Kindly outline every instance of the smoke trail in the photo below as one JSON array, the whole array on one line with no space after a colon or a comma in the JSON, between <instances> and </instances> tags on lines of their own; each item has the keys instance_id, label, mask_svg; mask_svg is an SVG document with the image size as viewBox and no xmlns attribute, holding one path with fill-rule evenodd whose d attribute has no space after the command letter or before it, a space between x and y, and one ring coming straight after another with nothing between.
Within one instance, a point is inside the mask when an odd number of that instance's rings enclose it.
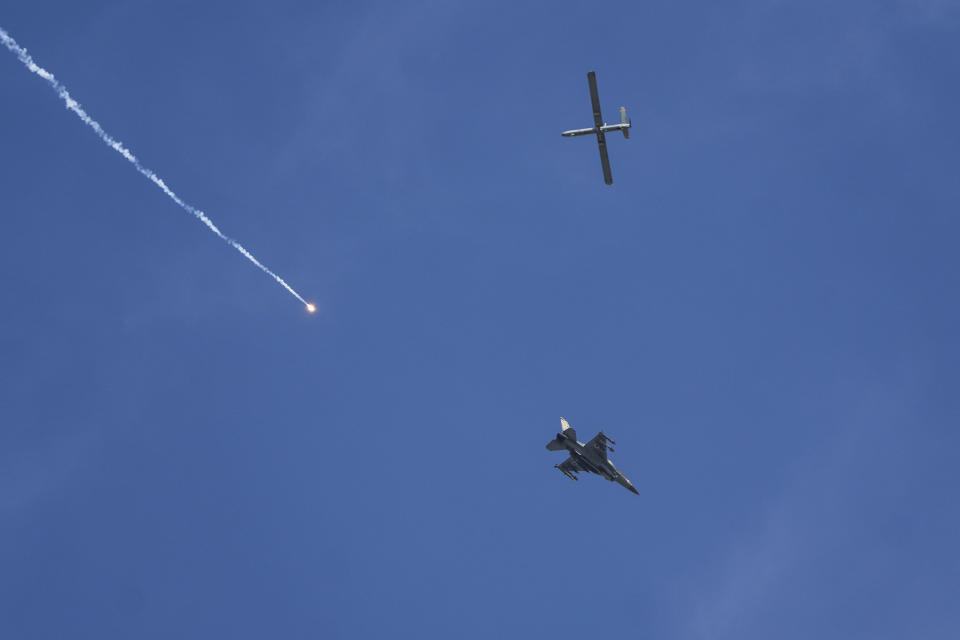
<instances>
[{"instance_id":1,"label":"smoke trail","mask_svg":"<svg viewBox=\"0 0 960 640\"><path fill-rule=\"evenodd\" d=\"M9 51L15 54L30 71L47 81L65 103L66 108L72 111L99 136L102 141L120 154L135 167L137 171L155 184L180 207L200 220L216 235L234 248L255 265L271 277L312 311L313 307L280 277L260 262L245 248L238 242L222 233L209 217L202 211L184 201L178 196L151 170L143 166L137 158L124 146L103 130L99 123L92 119L59 81L49 72L35 63L25 48L20 47L17 42L0 26L0 39Z\"/></svg>"}]
</instances>

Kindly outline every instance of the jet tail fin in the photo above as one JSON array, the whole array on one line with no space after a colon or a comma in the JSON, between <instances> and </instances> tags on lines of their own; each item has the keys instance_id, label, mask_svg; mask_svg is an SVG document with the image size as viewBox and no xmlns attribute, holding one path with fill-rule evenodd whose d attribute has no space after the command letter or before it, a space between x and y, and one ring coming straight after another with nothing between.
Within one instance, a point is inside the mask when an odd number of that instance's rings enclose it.
<instances>
[{"instance_id":1,"label":"jet tail fin","mask_svg":"<svg viewBox=\"0 0 960 640\"><path fill-rule=\"evenodd\" d=\"M546 448L551 451L564 450L567 448L564 443L564 439L571 439L576 443L576 432L565 419L561 417L561 424L562 432L557 434L556 438L547 443Z\"/></svg>"},{"instance_id":2,"label":"jet tail fin","mask_svg":"<svg viewBox=\"0 0 960 640\"><path fill-rule=\"evenodd\" d=\"M621 129L622 132L625 138L629 140L629 127L632 126L632 122L627 118L626 111L626 107L620 107L621 125L628 125Z\"/></svg>"},{"instance_id":3,"label":"jet tail fin","mask_svg":"<svg viewBox=\"0 0 960 640\"><path fill-rule=\"evenodd\" d=\"M556 438L547 443L546 448L549 450L554 451L563 450L567 448Z\"/></svg>"}]
</instances>

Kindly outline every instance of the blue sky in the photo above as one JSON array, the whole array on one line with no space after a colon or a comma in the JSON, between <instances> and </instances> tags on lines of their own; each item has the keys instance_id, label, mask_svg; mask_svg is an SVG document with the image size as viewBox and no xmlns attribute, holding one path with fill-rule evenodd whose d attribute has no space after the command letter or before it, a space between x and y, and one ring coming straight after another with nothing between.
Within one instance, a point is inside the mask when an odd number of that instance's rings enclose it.
<instances>
[{"instance_id":1,"label":"blue sky","mask_svg":"<svg viewBox=\"0 0 960 640\"><path fill-rule=\"evenodd\" d=\"M321 310L308 316L299 302L175 204L105 144L7 50L0 57L0 186L4 240L0 326L0 636L14 638L193 638L570 637L589 634L680 639L957 637L960 582L957 447L958 272L960 5L954 1L661 3L431 2L35 2L3 8L0 25L66 86L87 111L187 201L201 209ZM572 484L551 467L563 457L544 449L563 415L587 438L601 427L619 443L613 459L641 491L637 497L594 476ZM615 185L603 185L595 143L559 131L591 125L585 71L596 69L606 119L626 104L634 124L631 140L609 139Z\"/></svg>"}]
</instances>

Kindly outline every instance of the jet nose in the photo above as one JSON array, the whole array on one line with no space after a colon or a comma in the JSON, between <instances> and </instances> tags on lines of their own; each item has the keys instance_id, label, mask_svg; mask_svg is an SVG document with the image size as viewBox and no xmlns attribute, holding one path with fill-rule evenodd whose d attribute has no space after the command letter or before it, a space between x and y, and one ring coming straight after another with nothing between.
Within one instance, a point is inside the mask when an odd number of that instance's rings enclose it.
<instances>
[{"instance_id":1,"label":"jet nose","mask_svg":"<svg viewBox=\"0 0 960 640\"><path fill-rule=\"evenodd\" d=\"M638 491L629 480L621 475L621 477L619 480L620 484L626 488L633 493L639 495Z\"/></svg>"}]
</instances>

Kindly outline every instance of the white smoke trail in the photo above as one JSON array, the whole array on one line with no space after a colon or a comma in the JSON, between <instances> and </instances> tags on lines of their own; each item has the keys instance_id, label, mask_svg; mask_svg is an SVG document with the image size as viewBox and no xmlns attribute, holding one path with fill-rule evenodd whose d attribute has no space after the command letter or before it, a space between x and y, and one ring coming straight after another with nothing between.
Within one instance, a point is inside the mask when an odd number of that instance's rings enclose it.
<instances>
[{"instance_id":1,"label":"white smoke trail","mask_svg":"<svg viewBox=\"0 0 960 640\"><path fill-rule=\"evenodd\" d=\"M151 170L143 166L137 158L124 146L103 130L99 123L92 119L79 104L70 95L66 88L49 72L35 63L25 48L20 47L17 42L0 26L0 41L33 73L47 81L65 103L66 108L72 111L99 136L102 141L119 153L135 167L137 171L154 183L181 208L195 216L220 238L229 244L260 269L273 278L290 293L303 303L312 311L313 307L280 277L260 262L245 248L238 242L222 233L209 217L202 211L185 202L178 196Z\"/></svg>"}]
</instances>

